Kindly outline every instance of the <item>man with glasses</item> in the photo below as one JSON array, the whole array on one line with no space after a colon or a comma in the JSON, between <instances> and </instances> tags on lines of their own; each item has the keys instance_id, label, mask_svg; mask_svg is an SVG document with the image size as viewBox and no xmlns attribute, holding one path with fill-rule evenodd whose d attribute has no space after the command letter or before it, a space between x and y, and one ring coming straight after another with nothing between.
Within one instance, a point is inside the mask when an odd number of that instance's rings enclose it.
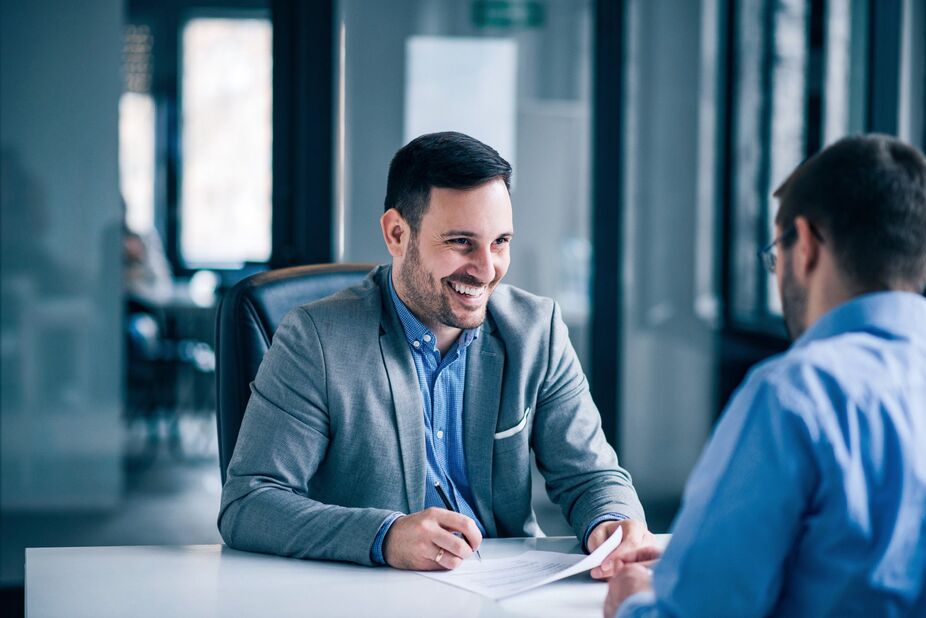
<instances>
[{"instance_id":1,"label":"man with glasses","mask_svg":"<svg viewBox=\"0 0 926 618\"><path fill-rule=\"evenodd\" d=\"M796 340L789 351L754 368L732 400L687 484L683 505L664 555L649 547L595 572L598 576L612 574L604 616L835 616L926 616L926 300L921 295L926 285L926 160L919 151L885 135L845 138L799 166L775 193L781 204L776 219L777 238L759 253L765 267L776 275L788 331Z\"/></svg>"}]
</instances>

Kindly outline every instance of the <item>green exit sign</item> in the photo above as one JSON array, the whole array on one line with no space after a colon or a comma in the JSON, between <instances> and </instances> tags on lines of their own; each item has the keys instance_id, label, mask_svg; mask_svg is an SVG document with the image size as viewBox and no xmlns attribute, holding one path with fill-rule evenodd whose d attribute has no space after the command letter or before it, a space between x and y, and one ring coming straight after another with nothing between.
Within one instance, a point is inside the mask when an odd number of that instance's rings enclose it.
<instances>
[{"instance_id":1,"label":"green exit sign","mask_svg":"<svg viewBox=\"0 0 926 618\"><path fill-rule=\"evenodd\" d=\"M472 12L473 22L476 27L537 28L543 26L545 19L545 12L543 3L535 0L475 0L472 5Z\"/></svg>"}]
</instances>

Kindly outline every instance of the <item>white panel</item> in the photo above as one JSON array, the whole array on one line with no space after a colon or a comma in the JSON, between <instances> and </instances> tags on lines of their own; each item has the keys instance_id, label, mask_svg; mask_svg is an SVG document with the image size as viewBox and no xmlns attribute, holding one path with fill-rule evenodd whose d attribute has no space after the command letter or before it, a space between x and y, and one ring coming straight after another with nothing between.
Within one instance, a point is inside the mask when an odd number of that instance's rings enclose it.
<instances>
[{"instance_id":1,"label":"white panel","mask_svg":"<svg viewBox=\"0 0 926 618\"><path fill-rule=\"evenodd\" d=\"M406 41L406 67L407 71L405 95L404 137L406 143L421 134L451 130L468 134L495 148L515 169L517 52L516 42L508 39L472 38L431 36L411 36Z\"/></svg>"},{"instance_id":2,"label":"white panel","mask_svg":"<svg viewBox=\"0 0 926 618\"><path fill-rule=\"evenodd\" d=\"M122 225L118 173L118 106L121 87L122 0L73 3L39 0L32 2L3 1L0 22L0 97L2 152L2 347L2 408L0 412L0 504L6 513L11 509L98 508L114 506L121 492L121 243Z\"/></svg>"}]
</instances>

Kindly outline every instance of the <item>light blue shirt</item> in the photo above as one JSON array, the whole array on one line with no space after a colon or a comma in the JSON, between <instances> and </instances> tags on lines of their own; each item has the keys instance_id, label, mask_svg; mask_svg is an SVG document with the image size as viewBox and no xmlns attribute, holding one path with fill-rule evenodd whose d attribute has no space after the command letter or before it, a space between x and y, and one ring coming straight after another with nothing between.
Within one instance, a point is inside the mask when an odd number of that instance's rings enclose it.
<instances>
[{"instance_id":1,"label":"light blue shirt","mask_svg":"<svg viewBox=\"0 0 926 618\"><path fill-rule=\"evenodd\" d=\"M470 344L478 337L479 329L464 330L446 355L442 357L437 345L437 339L411 312L396 294L390 279L389 284L391 296L411 351L421 392L427 465L424 507L446 508L434 486L439 480L455 510L473 519L483 536L486 530L472 507L473 499L465 466L462 420L467 351ZM382 545L389 528L401 514L395 513L385 520L374 542L372 557L375 562L383 564Z\"/></svg>"},{"instance_id":2,"label":"light blue shirt","mask_svg":"<svg viewBox=\"0 0 926 618\"><path fill-rule=\"evenodd\" d=\"M811 326L789 351L756 367L734 396L686 486L682 509L673 527L673 538L653 574L653 590L629 597L617 612L620 618L650 616L926 616L926 299L910 293L886 292L860 296L832 310Z\"/></svg>"}]
</instances>

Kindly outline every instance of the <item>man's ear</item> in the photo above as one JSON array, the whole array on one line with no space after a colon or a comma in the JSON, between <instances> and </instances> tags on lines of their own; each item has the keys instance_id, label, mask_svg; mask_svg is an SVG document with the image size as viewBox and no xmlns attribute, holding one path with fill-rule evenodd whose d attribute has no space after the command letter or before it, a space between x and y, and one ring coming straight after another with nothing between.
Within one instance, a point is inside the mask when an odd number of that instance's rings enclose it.
<instances>
[{"instance_id":1,"label":"man's ear","mask_svg":"<svg viewBox=\"0 0 926 618\"><path fill-rule=\"evenodd\" d=\"M409 226L400 213L395 208L389 208L382 216L380 220L383 237L390 255L395 258L403 258L407 250L411 235Z\"/></svg>"},{"instance_id":2,"label":"man's ear","mask_svg":"<svg viewBox=\"0 0 926 618\"><path fill-rule=\"evenodd\" d=\"M794 257L793 259L795 275L800 283L804 284L820 263L821 241L814 232L805 216L797 216L794 222L797 237L792 249Z\"/></svg>"}]
</instances>

